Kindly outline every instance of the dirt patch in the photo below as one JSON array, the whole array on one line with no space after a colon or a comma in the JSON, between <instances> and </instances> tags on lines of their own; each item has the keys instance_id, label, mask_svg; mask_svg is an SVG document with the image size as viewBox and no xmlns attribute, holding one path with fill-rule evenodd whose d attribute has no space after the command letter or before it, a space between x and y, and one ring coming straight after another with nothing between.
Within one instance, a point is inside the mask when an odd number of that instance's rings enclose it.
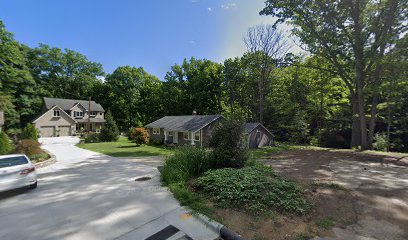
<instances>
[{"instance_id":1,"label":"dirt patch","mask_svg":"<svg viewBox=\"0 0 408 240\"><path fill-rule=\"evenodd\" d=\"M315 213L311 213L310 218L319 218L334 215L336 222L331 231L318 233L319 236L332 236L332 239L389 239L398 240L408 239L408 181L408 166L404 157L387 155L336 150L293 150L270 156L259 161L271 166L283 176L293 179L303 186L311 184L325 185L334 191L333 193L327 192L327 189L316 189L316 194L311 197L316 198ZM337 187L349 189L345 192L332 189ZM306 222L309 226L311 222Z\"/></svg>"},{"instance_id":2,"label":"dirt patch","mask_svg":"<svg viewBox=\"0 0 408 240\"><path fill-rule=\"evenodd\" d=\"M274 212L264 216L254 216L237 209L225 209L212 207L214 210L213 217L220 220L221 222L232 230L238 233L247 239L274 239L278 240L295 239L309 239L314 236L333 236L334 234L330 229L334 227L344 228L349 225L355 222L357 218L353 209L353 197L348 191L340 190L334 190L330 187L325 185L318 185L314 184L307 187L307 197L309 201L314 203L313 211L304 216L299 216ZM329 223L331 228L327 230L322 223Z\"/></svg>"}]
</instances>

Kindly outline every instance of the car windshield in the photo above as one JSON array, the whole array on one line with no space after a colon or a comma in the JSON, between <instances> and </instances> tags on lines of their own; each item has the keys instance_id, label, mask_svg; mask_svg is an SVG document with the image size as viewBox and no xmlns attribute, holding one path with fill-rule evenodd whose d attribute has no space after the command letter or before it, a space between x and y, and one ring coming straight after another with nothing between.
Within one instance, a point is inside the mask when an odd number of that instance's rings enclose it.
<instances>
[{"instance_id":1,"label":"car windshield","mask_svg":"<svg viewBox=\"0 0 408 240\"><path fill-rule=\"evenodd\" d=\"M27 159L23 156L14 156L16 157L1 158L0 161L0 168L8 167L13 166L21 165L26 164L28 163Z\"/></svg>"}]
</instances>

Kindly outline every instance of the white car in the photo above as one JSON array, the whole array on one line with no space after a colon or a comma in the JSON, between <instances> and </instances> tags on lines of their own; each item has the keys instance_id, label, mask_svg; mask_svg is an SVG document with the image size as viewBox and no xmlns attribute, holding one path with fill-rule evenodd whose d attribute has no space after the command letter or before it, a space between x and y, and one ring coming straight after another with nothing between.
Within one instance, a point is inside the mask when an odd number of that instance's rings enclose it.
<instances>
[{"instance_id":1,"label":"white car","mask_svg":"<svg viewBox=\"0 0 408 240\"><path fill-rule=\"evenodd\" d=\"M32 164L27 156L22 154L15 154L11 155L0 155L0 192L6 191L19 188L26 187L33 189L37 187L37 175L36 170L34 164Z\"/></svg>"}]
</instances>

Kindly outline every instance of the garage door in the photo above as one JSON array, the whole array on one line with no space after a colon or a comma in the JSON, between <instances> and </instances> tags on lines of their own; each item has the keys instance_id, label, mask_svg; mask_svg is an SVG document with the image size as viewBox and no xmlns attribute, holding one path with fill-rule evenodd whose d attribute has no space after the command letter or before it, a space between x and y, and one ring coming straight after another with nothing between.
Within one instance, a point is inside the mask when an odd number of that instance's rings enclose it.
<instances>
[{"instance_id":1,"label":"garage door","mask_svg":"<svg viewBox=\"0 0 408 240\"><path fill-rule=\"evenodd\" d=\"M54 126L44 126L40 127L40 133L41 137L53 137L54 135L55 130Z\"/></svg>"},{"instance_id":2,"label":"garage door","mask_svg":"<svg viewBox=\"0 0 408 240\"><path fill-rule=\"evenodd\" d=\"M58 129L60 130L59 133L60 136L70 136L71 134L71 126L59 126Z\"/></svg>"}]
</instances>

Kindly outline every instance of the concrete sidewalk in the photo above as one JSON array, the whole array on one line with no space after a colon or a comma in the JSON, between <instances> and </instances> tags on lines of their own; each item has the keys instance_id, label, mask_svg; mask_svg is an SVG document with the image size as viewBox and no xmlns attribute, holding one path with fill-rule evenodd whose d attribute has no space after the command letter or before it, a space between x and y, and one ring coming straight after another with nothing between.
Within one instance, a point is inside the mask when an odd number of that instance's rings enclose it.
<instances>
[{"instance_id":1,"label":"concrete sidewalk","mask_svg":"<svg viewBox=\"0 0 408 240\"><path fill-rule=\"evenodd\" d=\"M217 233L195 218L187 214L187 212L166 188L161 186L159 173L157 168L137 163L133 163L75 147L77 139L66 137L61 138L41 139L44 148L56 155L57 163L38 170L39 176L38 188L31 191L18 191L8 192L0 195L0 239L88 239L148 239L151 235L175 232L168 237L182 237L196 239L214 239L218 237ZM146 181L135 181L135 179L144 176L151 177Z\"/></svg>"}]
</instances>

